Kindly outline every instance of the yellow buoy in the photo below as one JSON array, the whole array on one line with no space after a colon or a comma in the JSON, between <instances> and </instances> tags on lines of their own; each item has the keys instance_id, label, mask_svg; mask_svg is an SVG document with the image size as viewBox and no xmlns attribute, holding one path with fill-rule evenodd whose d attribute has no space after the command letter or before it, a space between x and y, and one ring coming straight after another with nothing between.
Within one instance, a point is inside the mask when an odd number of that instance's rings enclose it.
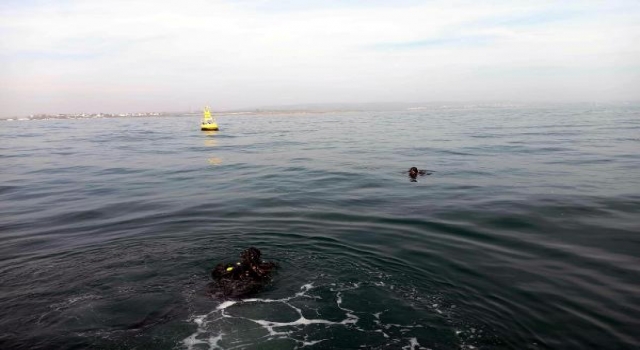
<instances>
[{"instance_id":1,"label":"yellow buoy","mask_svg":"<svg viewBox=\"0 0 640 350\"><path fill-rule=\"evenodd\" d=\"M212 115L210 110L208 106L206 106L203 112L203 116L201 124L201 130L204 131L215 131L219 130L218 125L215 119Z\"/></svg>"}]
</instances>

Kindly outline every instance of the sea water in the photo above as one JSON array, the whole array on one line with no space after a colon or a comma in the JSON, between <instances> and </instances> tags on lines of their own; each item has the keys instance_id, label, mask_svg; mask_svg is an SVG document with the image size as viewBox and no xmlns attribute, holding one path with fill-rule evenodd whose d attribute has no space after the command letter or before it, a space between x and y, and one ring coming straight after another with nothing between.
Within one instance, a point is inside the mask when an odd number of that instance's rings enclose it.
<instances>
[{"instance_id":1,"label":"sea water","mask_svg":"<svg viewBox=\"0 0 640 350\"><path fill-rule=\"evenodd\" d=\"M640 344L640 107L631 105L548 106L430 106L412 110L355 112L218 114L220 132L201 132L197 115L102 119L0 120L0 348L15 349L297 349L313 349L638 348ZM214 300L205 294L210 270L221 261L236 262L241 251L251 246L261 249L264 259L279 264L272 282L256 295L244 300ZM412 166L434 171L413 181L406 172Z\"/></svg>"}]
</instances>

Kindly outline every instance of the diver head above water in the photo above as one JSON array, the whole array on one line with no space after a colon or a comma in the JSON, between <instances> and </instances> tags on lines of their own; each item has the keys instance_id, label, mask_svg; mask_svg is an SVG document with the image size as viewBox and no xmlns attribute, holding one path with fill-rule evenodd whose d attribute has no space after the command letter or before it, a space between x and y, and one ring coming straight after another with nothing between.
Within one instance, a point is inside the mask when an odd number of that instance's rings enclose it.
<instances>
[{"instance_id":1,"label":"diver head above water","mask_svg":"<svg viewBox=\"0 0 640 350\"><path fill-rule=\"evenodd\" d=\"M211 272L211 276L214 281L208 284L207 288L210 295L220 298L239 298L247 296L257 292L271 280L271 274L277 265L271 262L265 262L261 260L261 252L257 248L251 247L241 253L241 260L233 264L229 263L225 264L219 263Z\"/></svg>"},{"instance_id":2,"label":"diver head above water","mask_svg":"<svg viewBox=\"0 0 640 350\"><path fill-rule=\"evenodd\" d=\"M422 176L423 175L430 175L434 172L430 170L420 170L416 167L411 167L408 172L410 178L415 179L416 179L418 175Z\"/></svg>"}]
</instances>

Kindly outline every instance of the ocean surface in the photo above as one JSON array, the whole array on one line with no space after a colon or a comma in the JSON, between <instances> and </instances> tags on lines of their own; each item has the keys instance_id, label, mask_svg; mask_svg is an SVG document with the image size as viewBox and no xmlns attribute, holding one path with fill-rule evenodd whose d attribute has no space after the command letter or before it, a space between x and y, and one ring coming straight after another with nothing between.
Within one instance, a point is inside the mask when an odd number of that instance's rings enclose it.
<instances>
[{"instance_id":1,"label":"ocean surface","mask_svg":"<svg viewBox=\"0 0 640 350\"><path fill-rule=\"evenodd\" d=\"M198 114L139 118L0 120L0 349L638 349L640 340L640 106L578 105L572 106L434 107L400 111L362 112L218 114L219 132L200 132ZM250 300L214 300L205 293L210 271L218 262L236 262L241 251L251 246L261 249L264 259L279 264L272 282ZM412 182L406 172L411 166L434 171Z\"/></svg>"}]
</instances>

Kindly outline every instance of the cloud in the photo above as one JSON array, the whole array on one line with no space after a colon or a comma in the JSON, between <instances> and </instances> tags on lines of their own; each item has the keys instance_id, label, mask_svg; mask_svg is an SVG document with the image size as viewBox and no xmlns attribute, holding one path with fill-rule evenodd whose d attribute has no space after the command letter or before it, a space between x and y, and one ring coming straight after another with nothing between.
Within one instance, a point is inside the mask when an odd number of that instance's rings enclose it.
<instances>
[{"instance_id":1,"label":"cloud","mask_svg":"<svg viewBox=\"0 0 640 350\"><path fill-rule=\"evenodd\" d=\"M635 1L581 2L530 1L481 3L473 1L404 1L400 3L356 1L185 1L180 3L156 1L38 1L16 2L0 5L0 80L0 112L9 113L92 111L99 107L101 111L178 110L207 103L226 109L285 103L449 100L540 97L556 100L559 86L574 92L560 95L577 100L628 98L639 94L640 82L637 71L640 54L634 43L639 42L640 25L637 21L640 7ZM540 77L540 67L549 67L553 73ZM527 87L515 96L514 87Z\"/></svg>"},{"instance_id":2,"label":"cloud","mask_svg":"<svg viewBox=\"0 0 640 350\"><path fill-rule=\"evenodd\" d=\"M401 42L382 43L373 45L373 49L380 50L407 50L437 47L442 47L485 46L495 41L498 37L494 35L472 35L462 36L458 35L456 36L444 36L420 40Z\"/></svg>"}]
</instances>

